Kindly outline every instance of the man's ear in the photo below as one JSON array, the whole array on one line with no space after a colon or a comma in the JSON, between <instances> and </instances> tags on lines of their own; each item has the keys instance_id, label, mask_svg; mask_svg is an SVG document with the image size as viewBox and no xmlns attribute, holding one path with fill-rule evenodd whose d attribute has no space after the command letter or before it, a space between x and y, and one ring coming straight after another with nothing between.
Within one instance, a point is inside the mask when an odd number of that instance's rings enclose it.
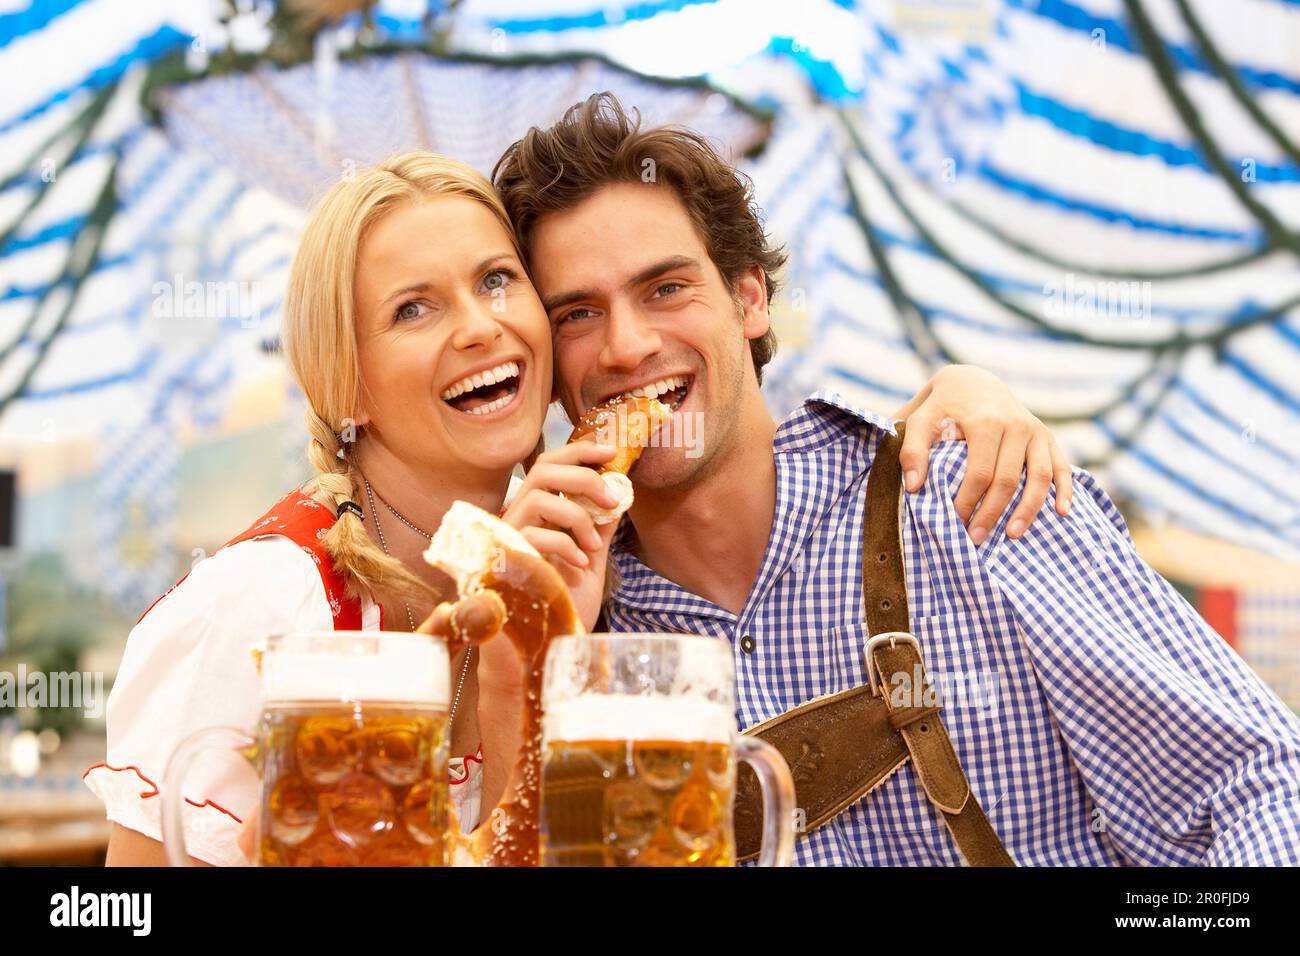
<instances>
[{"instance_id":1,"label":"man's ear","mask_svg":"<svg viewBox=\"0 0 1300 956\"><path fill-rule=\"evenodd\" d=\"M735 290L742 307L742 321L745 338L750 340L757 339L766 334L770 326L765 273L761 266L754 266L737 281Z\"/></svg>"}]
</instances>

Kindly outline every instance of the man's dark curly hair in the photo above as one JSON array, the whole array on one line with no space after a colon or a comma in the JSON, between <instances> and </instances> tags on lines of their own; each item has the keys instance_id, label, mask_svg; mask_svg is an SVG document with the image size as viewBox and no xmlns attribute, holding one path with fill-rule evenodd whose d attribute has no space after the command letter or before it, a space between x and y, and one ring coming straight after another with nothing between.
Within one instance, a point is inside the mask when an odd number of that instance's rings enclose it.
<instances>
[{"instance_id":1,"label":"man's dark curly hair","mask_svg":"<svg viewBox=\"0 0 1300 956\"><path fill-rule=\"evenodd\" d=\"M545 215L572 208L607 185L647 182L646 171L652 171L654 181L671 187L685 207L715 266L731 288L756 265L764 269L768 303L778 289L776 274L787 258L782 249L769 243L754 203L752 182L718 154L700 134L677 126L641 129L639 111L628 113L611 93L602 92L570 108L557 123L546 129L534 127L504 152L493 172L493 179L527 256L533 230ZM776 351L776 335L770 331L749 343L757 378Z\"/></svg>"}]
</instances>

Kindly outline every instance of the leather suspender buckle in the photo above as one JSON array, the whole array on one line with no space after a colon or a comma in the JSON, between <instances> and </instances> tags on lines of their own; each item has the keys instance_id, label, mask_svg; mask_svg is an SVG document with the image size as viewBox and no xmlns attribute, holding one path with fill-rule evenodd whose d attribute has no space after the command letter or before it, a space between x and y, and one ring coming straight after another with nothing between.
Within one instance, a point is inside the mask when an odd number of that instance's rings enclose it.
<instances>
[{"instance_id":1,"label":"leather suspender buckle","mask_svg":"<svg viewBox=\"0 0 1300 956\"><path fill-rule=\"evenodd\" d=\"M881 696L878 682L877 669L874 659L874 651L876 647L886 643L892 648L900 641L912 644L919 657L920 653L919 641L912 634L905 632L889 632L873 636L866 642L864 651L866 668L871 692L873 696Z\"/></svg>"}]
</instances>

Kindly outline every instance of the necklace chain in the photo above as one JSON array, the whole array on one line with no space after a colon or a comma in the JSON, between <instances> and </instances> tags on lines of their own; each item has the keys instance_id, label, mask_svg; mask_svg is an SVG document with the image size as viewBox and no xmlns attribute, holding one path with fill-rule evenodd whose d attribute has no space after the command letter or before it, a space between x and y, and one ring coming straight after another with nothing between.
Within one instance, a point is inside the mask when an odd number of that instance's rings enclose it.
<instances>
[{"instance_id":1,"label":"necklace chain","mask_svg":"<svg viewBox=\"0 0 1300 956\"><path fill-rule=\"evenodd\" d=\"M449 730L454 720L473 651L473 644L466 649L464 663L461 670L456 691L448 718ZM362 476L366 491L371 514L374 519L375 527L382 548L385 554L391 557L374 503L375 495L366 477ZM432 538L408 521L381 497L380 501L400 520L413 530L427 538ZM403 600L403 605L412 633L416 629L410 607Z\"/></svg>"},{"instance_id":2,"label":"necklace chain","mask_svg":"<svg viewBox=\"0 0 1300 956\"><path fill-rule=\"evenodd\" d=\"M399 512L381 496L373 492L374 497L378 499L387 509L390 513L409 528L425 538L431 540L432 534L423 530L416 526ZM368 495L372 493L367 482Z\"/></svg>"}]
</instances>

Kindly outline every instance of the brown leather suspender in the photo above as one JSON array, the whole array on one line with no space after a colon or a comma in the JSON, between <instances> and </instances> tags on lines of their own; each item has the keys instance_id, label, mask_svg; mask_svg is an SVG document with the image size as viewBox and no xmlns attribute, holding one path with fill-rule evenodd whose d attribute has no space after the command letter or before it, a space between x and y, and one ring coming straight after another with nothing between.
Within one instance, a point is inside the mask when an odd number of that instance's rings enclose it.
<instances>
[{"instance_id":1,"label":"brown leather suspender","mask_svg":"<svg viewBox=\"0 0 1300 956\"><path fill-rule=\"evenodd\" d=\"M803 832L811 832L882 784L910 758L928 798L940 810L965 861L972 866L1015 866L973 795L939 715L936 693L921 693L928 686L917 640L910 632L899 518L902 495L900 453L903 430L900 424L897 437L883 433L868 475L864 516L862 576L866 623L872 636L864 650L870 683L835 695L818 698L746 730L778 748L791 768ZM748 767L739 768L734 818L738 860L757 857L760 839L762 806L756 778ZM905 674L909 688L914 674L921 674L921 685L902 695L889 693L894 674Z\"/></svg>"}]
</instances>

